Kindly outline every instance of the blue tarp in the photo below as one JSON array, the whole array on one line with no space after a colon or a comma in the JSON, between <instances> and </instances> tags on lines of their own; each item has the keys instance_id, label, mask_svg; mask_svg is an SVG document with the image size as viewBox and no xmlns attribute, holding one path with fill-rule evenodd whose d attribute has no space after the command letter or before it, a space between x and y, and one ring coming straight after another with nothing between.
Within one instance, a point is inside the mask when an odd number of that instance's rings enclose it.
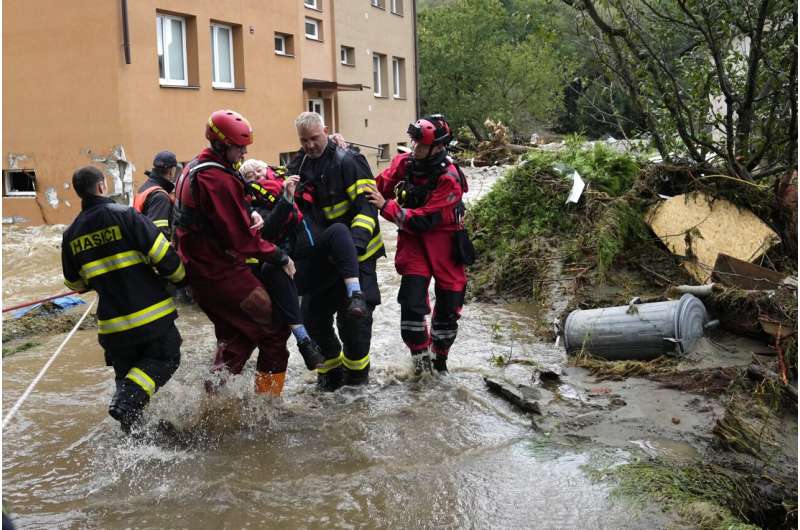
<instances>
[{"instance_id":1,"label":"blue tarp","mask_svg":"<svg viewBox=\"0 0 800 530\"><path fill-rule=\"evenodd\" d=\"M80 297L72 295L68 295L48 301L61 311L74 306L87 303L80 298ZM12 313L13 318L19 318L42 305L42 303L38 303L33 305L18 309Z\"/></svg>"}]
</instances>

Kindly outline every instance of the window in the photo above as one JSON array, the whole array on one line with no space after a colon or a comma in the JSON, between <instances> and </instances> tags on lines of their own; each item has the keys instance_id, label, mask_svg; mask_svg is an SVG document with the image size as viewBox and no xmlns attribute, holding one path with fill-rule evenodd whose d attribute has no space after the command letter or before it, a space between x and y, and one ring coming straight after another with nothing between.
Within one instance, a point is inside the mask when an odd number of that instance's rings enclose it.
<instances>
[{"instance_id":1,"label":"window","mask_svg":"<svg viewBox=\"0 0 800 530\"><path fill-rule=\"evenodd\" d=\"M159 70L159 80L162 85L188 86L186 50L186 23L185 18L161 14L157 14L157 47Z\"/></svg>"},{"instance_id":2,"label":"window","mask_svg":"<svg viewBox=\"0 0 800 530\"><path fill-rule=\"evenodd\" d=\"M283 152L279 154L279 164L284 167L288 165L291 160L295 157L297 153L295 152Z\"/></svg>"},{"instance_id":3,"label":"window","mask_svg":"<svg viewBox=\"0 0 800 530\"><path fill-rule=\"evenodd\" d=\"M405 62L404 58L392 57L393 75L393 96L396 98L405 98L405 90L406 86L405 79Z\"/></svg>"},{"instance_id":4,"label":"window","mask_svg":"<svg viewBox=\"0 0 800 530\"><path fill-rule=\"evenodd\" d=\"M294 55L294 48L293 37L291 34L279 33L275 32L275 53L279 55L292 56Z\"/></svg>"},{"instance_id":5,"label":"window","mask_svg":"<svg viewBox=\"0 0 800 530\"><path fill-rule=\"evenodd\" d=\"M385 9L385 0L371 0L371 4L374 8L375 7L382 9Z\"/></svg>"},{"instance_id":6,"label":"window","mask_svg":"<svg viewBox=\"0 0 800 530\"><path fill-rule=\"evenodd\" d=\"M36 189L35 182L36 178L34 170L3 170L4 196L25 196L36 197Z\"/></svg>"},{"instance_id":7,"label":"window","mask_svg":"<svg viewBox=\"0 0 800 530\"><path fill-rule=\"evenodd\" d=\"M314 112L318 114L322 117L324 123L325 121L323 99L309 99L307 109L310 112Z\"/></svg>"},{"instance_id":8,"label":"window","mask_svg":"<svg viewBox=\"0 0 800 530\"><path fill-rule=\"evenodd\" d=\"M387 74L386 69L386 56L378 53L373 53L373 83L374 95L380 97L385 97L386 78Z\"/></svg>"},{"instance_id":9,"label":"window","mask_svg":"<svg viewBox=\"0 0 800 530\"><path fill-rule=\"evenodd\" d=\"M233 32L231 27L217 24L211 24L212 73L212 86L218 88L234 88L234 84L233 37Z\"/></svg>"},{"instance_id":10,"label":"window","mask_svg":"<svg viewBox=\"0 0 800 530\"><path fill-rule=\"evenodd\" d=\"M411 150L408 146L408 142L397 142L397 152L400 153L407 153L411 152Z\"/></svg>"},{"instance_id":11,"label":"window","mask_svg":"<svg viewBox=\"0 0 800 530\"><path fill-rule=\"evenodd\" d=\"M315 19L309 18L305 18L305 34L306 38L314 40L322 40L321 29L321 21Z\"/></svg>"},{"instance_id":12,"label":"window","mask_svg":"<svg viewBox=\"0 0 800 530\"><path fill-rule=\"evenodd\" d=\"M355 51L353 47L341 46L341 64L351 66L355 66Z\"/></svg>"},{"instance_id":13,"label":"window","mask_svg":"<svg viewBox=\"0 0 800 530\"><path fill-rule=\"evenodd\" d=\"M385 161L390 159L390 155L389 151L390 149L390 145L388 144L379 144L378 160L383 161Z\"/></svg>"},{"instance_id":14,"label":"window","mask_svg":"<svg viewBox=\"0 0 800 530\"><path fill-rule=\"evenodd\" d=\"M307 7L314 9L319 10L318 4L318 0L304 0L304 5Z\"/></svg>"},{"instance_id":15,"label":"window","mask_svg":"<svg viewBox=\"0 0 800 530\"><path fill-rule=\"evenodd\" d=\"M398 15L403 15L403 0L390 0L391 2L391 12Z\"/></svg>"}]
</instances>

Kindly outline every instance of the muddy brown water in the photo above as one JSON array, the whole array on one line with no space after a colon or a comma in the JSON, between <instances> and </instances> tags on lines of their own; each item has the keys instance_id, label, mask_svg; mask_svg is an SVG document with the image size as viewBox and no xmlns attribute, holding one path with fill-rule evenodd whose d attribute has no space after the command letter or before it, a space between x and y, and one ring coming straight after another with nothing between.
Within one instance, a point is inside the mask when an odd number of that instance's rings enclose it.
<instances>
[{"instance_id":1,"label":"muddy brown water","mask_svg":"<svg viewBox=\"0 0 800 530\"><path fill-rule=\"evenodd\" d=\"M391 225L382 225L390 258L380 260L379 276L384 303L375 312L371 381L368 387L325 394L318 392L293 345L283 399L279 402L253 395L253 363L218 396L209 400L201 388L215 346L212 325L196 307L181 307L178 325L184 339L182 364L175 376L155 398L148 409L148 422L166 418L188 434L189 443L181 446L132 442L123 437L105 411L113 389L113 371L105 367L94 329L77 332L3 433L3 502L20 528L612 528L652 528L659 525L650 511L631 511L631 505L610 495L610 485L593 481L585 470L628 461L632 456L624 450L557 445L533 428L530 420L487 391L481 376L501 373L490 360L493 355L508 354L550 364L563 363L563 351L538 342L527 331L533 322L521 311L478 303L466 305L446 378L411 379L410 359L399 336L399 308L395 300L400 281L393 268L395 236ZM3 306L62 291L59 249L62 227L3 228ZM63 339L65 334L35 337L36 346L2 360L4 416ZM477 175L478 193L492 184L487 176Z\"/></svg>"}]
</instances>

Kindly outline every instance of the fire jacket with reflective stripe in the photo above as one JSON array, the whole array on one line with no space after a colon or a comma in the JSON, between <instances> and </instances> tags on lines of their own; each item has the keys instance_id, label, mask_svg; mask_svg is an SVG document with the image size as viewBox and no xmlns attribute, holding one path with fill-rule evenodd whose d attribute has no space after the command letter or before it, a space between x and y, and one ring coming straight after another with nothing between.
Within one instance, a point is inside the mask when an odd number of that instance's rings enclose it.
<instances>
[{"instance_id":1,"label":"fire jacket with reflective stripe","mask_svg":"<svg viewBox=\"0 0 800 530\"><path fill-rule=\"evenodd\" d=\"M403 208L395 198L395 186L406 178L410 153L404 153L396 156L389 167L380 174L376 180L378 190L387 200L381 211L381 215L388 220L393 222L401 229L418 233L431 230L444 231L457 231L460 227L459 208L463 208L462 197L465 190L462 189L462 180L455 165L448 160L443 167L435 187L431 191L422 206L415 208ZM410 177L414 185L421 186L426 185L430 176L414 175Z\"/></svg>"},{"instance_id":2,"label":"fire jacket with reflective stripe","mask_svg":"<svg viewBox=\"0 0 800 530\"><path fill-rule=\"evenodd\" d=\"M376 208L368 202L365 193L370 186L374 186L375 182L371 173L354 159L354 154L329 141L323 154L317 159L306 158L303 150L289 163L287 170L289 174L299 174L301 178L296 193L296 201L303 215L324 227L329 226L334 223L343 223L350 227L359 262L375 259L385 254Z\"/></svg>"},{"instance_id":3,"label":"fire jacket with reflective stripe","mask_svg":"<svg viewBox=\"0 0 800 530\"><path fill-rule=\"evenodd\" d=\"M170 194L174 188L174 184L163 178L150 176L142 185L138 190L134 200L134 207L152 221L164 234L169 239L171 239L171 223L173 204L173 199Z\"/></svg>"},{"instance_id":4,"label":"fire jacket with reflective stripe","mask_svg":"<svg viewBox=\"0 0 800 530\"><path fill-rule=\"evenodd\" d=\"M102 346L106 348L138 343L155 338L167 331L177 316L173 301L164 288L162 277L178 285L184 284L186 274L180 259L163 234L151 221L130 207L119 205L105 197L93 197L83 201L81 212L63 234L62 247L62 267L66 286L78 291L94 290L98 293L99 303L97 312L99 340Z\"/></svg>"},{"instance_id":5,"label":"fire jacket with reflective stripe","mask_svg":"<svg viewBox=\"0 0 800 530\"><path fill-rule=\"evenodd\" d=\"M292 229L300 223L303 217L296 203L290 203L283 195L283 180L278 177L267 177L246 183L246 193L252 198L251 205L262 217L264 221L264 226L261 231L262 237L286 249L287 247L281 243L284 238L290 234Z\"/></svg>"},{"instance_id":6,"label":"fire jacket with reflective stripe","mask_svg":"<svg viewBox=\"0 0 800 530\"><path fill-rule=\"evenodd\" d=\"M272 263L285 263L285 253L273 244L263 239L249 228L252 224L250 209L245 199L243 180L235 176L231 165L207 147L185 167L176 187L176 200L182 205L192 208L204 216L208 227L175 227L178 251L186 263L191 283L198 282L235 281L240 274L251 274L246 259L251 258ZM212 162L225 166L228 170L218 167L204 167L193 175L194 184L188 176L193 167L206 162Z\"/></svg>"}]
</instances>

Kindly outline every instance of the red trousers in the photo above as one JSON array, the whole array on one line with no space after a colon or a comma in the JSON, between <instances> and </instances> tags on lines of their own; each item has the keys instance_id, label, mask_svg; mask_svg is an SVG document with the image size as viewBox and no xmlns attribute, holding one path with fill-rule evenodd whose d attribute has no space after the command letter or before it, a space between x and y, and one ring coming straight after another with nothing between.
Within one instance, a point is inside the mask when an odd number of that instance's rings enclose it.
<instances>
[{"instance_id":1,"label":"red trousers","mask_svg":"<svg viewBox=\"0 0 800 530\"><path fill-rule=\"evenodd\" d=\"M191 284L194 299L214 324L218 347L212 370L226 369L234 374L239 374L255 348L259 347L256 370L263 372L284 372L287 366L289 353L286 347L286 342L290 334L290 329L287 325L277 323L273 316L271 301L260 281L249 270L222 282L205 282L194 280Z\"/></svg>"}]
</instances>

